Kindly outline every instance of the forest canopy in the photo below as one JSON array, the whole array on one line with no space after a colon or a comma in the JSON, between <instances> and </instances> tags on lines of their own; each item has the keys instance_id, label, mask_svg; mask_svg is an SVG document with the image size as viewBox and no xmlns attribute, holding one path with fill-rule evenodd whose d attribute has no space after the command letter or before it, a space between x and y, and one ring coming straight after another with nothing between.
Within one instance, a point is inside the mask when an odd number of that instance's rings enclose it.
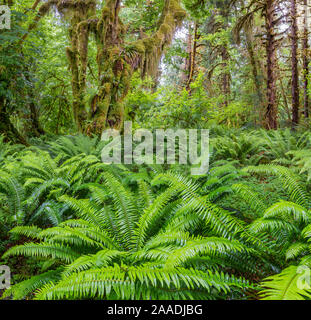
<instances>
[{"instance_id":1,"label":"forest canopy","mask_svg":"<svg viewBox=\"0 0 311 320\"><path fill-rule=\"evenodd\" d=\"M308 127L310 97L309 78L309 7L307 1L268 1L264 2L226 1L177 1L76 1L1 1L12 9L11 30L1 29L1 132L9 140L26 144L28 138L37 137L45 133L55 134L80 132L87 134L99 134L107 127L121 129L125 119L135 120L141 126L150 121L157 125L167 122L166 126L192 126L197 122L206 127L213 123L234 127L262 127L275 130L279 127ZM174 110L174 116L170 116L170 110Z\"/></svg>"}]
</instances>

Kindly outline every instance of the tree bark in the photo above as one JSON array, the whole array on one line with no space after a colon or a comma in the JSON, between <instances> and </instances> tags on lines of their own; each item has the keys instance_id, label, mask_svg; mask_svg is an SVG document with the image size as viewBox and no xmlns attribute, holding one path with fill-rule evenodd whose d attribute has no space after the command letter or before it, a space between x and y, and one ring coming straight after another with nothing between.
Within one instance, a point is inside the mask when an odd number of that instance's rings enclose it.
<instances>
[{"instance_id":1,"label":"tree bark","mask_svg":"<svg viewBox=\"0 0 311 320\"><path fill-rule=\"evenodd\" d=\"M67 56L69 61L71 72L72 80L71 80L73 96L73 114L76 126L80 132L83 130L83 122L87 119L87 115L85 110L84 101L84 97L86 85L87 58L88 38L88 31L86 35L81 35L79 40L79 36L76 31L73 31L70 37L71 47L67 49ZM75 29L78 25L75 25L71 28ZM84 47L83 51L81 47Z\"/></svg>"},{"instance_id":2,"label":"tree bark","mask_svg":"<svg viewBox=\"0 0 311 320\"><path fill-rule=\"evenodd\" d=\"M221 54L222 62L224 70L222 77L222 86L224 98L224 106L227 107L229 103L231 91L230 84L231 76L228 70L228 63L230 58L228 50L226 46L224 45L221 50Z\"/></svg>"},{"instance_id":3,"label":"tree bark","mask_svg":"<svg viewBox=\"0 0 311 320\"><path fill-rule=\"evenodd\" d=\"M298 34L297 15L297 11L296 0L291 0L291 43L292 57L291 55L292 73L291 87L292 97L292 129L295 129L299 122L299 93L298 80L299 82L298 65L297 53L298 47Z\"/></svg>"},{"instance_id":4,"label":"tree bark","mask_svg":"<svg viewBox=\"0 0 311 320\"><path fill-rule=\"evenodd\" d=\"M187 55L185 59L184 60L184 65L183 72L181 78L181 83L184 85L186 85L189 78L190 71L191 65L192 44L192 35L191 28L191 24L189 21L189 25L187 39L187 44L186 51Z\"/></svg>"},{"instance_id":5,"label":"tree bark","mask_svg":"<svg viewBox=\"0 0 311 320\"><path fill-rule=\"evenodd\" d=\"M246 30L245 29L246 43L247 50L249 57L250 62L252 69L252 73L254 81L257 97L258 98L254 100L257 100L255 104L256 114L258 114L259 119L263 119L262 115L265 105L265 101L261 83L259 78L260 74L258 71L258 63L257 61L253 43L254 40L251 34ZM256 126L256 117L254 120Z\"/></svg>"},{"instance_id":6,"label":"tree bark","mask_svg":"<svg viewBox=\"0 0 311 320\"><path fill-rule=\"evenodd\" d=\"M253 41L253 39L251 35L248 31L245 31L246 39L247 50L248 52L251 65L252 69L252 73L257 94L258 101L258 105L260 108L261 114L262 116L262 109L264 106L264 98L262 90L262 86L259 79L259 75L256 58L254 50Z\"/></svg>"},{"instance_id":7,"label":"tree bark","mask_svg":"<svg viewBox=\"0 0 311 320\"><path fill-rule=\"evenodd\" d=\"M304 90L304 114L305 118L309 118L309 102L310 98L308 90L309 80L309 63L310 63L308 55L309 44L308 41L308 31L309 33L308 26L308 0L304 0L304 22L303 41L303 45L302 43L303 49L303 80L304 86L303 84Z\"/></svg>"},{"instance_id":8,"label":"tree bark","mask_svg":"<svg viewBox=\"0 0 311 320\"><path fill-rule=\"evenodd\" d=\"M151 36L142 37L133 43L133 50L131 55L127 50L124 43L124 38L126 30L123 23L119 18L119 12L121 8L121 0L109 0L103 9L101 19L96 23L97 57L99 85L98 92L92 99L89 118L90 124L87 129L87 133L101 134L104 129L108 127L118 130L122 129L124 117L124 99L129 91L131 79L134 71L140 69L140 74L142 78L146 75L155 77L164 50L172 41L176 29L181 23L185 16L185 12L180 6L180 0L166 0L164 8L157 24L158 28Z\"/></svg>"},{"instance_id":9,"label":"tree bark","mask_svg":"<svg viewBox=\"0 0 311 320\"><path fill-rule=\"evenodd\" d=\"M191 92L191 88L190 86L193 80L196 64L197 47L198 35L198 25L196 22L194 28L194 33L193 44L191 53L190 58L190 67L189 74L187 82L186 88L188 92Z\"/></svg>"},{"instance_id":10,"label":"tree bark","mask_svg":"<svg viewBox=\"0 0 311 320\"><path fill-rule=\"evenodd\" d=\"M228 70L229 65L230 55L228 50L227 43L224 43L221 48L221 52L220 53L222 61L223 68L224 70L222 74L222 91L224 98L224 102L223 104L225 108L229 105L231 92L231 75L229 69ZM228 21L229 13L229 8L226 2L222 4L222 6L220 10L221 15L225 20L223 26L225 30L227 29L229 25Z\"/></svg>"},{"instance_id":11,"label":"tree bark","mask_svg":"<svg viewBox=\"0 0 311 320\"><path fill-rule=\"evenodd\" d=\"M29 105L30 111L31 130L31 132L34 136L39 137L45 133L39 122L39 116L37 110L37 108L34 101L31 101Z\"/></svg>"},{"instance_id":12,"label":"tree bark","mask_svg":"<svg viewBox=\"0 0 311 320\"><path fill-rule=\"evenodd\" d=\"M267 67L267 104L265 116L265 127L269 130L273 129L277 129L278 125L277 120L277 106L276 75L276 42L274 28L275 0L267 0L266 4L265 17L265 24L267 36L266 43Z\"/></svg>"}]
</instances>

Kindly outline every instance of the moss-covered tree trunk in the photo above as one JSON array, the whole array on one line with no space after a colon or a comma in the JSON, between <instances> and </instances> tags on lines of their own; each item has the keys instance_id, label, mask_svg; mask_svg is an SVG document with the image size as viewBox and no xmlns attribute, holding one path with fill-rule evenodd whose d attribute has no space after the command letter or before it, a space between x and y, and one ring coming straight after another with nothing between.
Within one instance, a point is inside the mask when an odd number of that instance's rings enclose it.
<instances>
[{"instance_id":1,"label":"moss-covered tree trunk","mask_svg":"<svg viewBox=\"0 0 311 320\"><path fill-rule=\"evenodd\" d=\"M255 86L257 98L256 109L257 113L259 117L261 123L263 116L263 112L265 104L265 99L264 97L262 85L260 81L261 74L259 69L258 66L258 59L257 59L254 47L254 40L251 34L246 29L245 33L246 39L246 45L252 70L253 79ZM255 125L256 123L256 118L255 120Z\"/></svg>"},{"instance_id":2,"label":"moss-covered tree trunk","mask_svg":"<svg viewBox=\"0 0 311 320\"><path fill-rule=\"evenodd\" d=\"M89 116L90 124L87 129L88 134L92 133L101 134L104 129L108 127L116 129L121 129L123 125L124 115L124 107L123 102L128 92L132 75L135 70L140 69L142 77L149 75L155 77L162 54L167 45L171 43L175 31L185 16L185 12L180 6L180 0L166 0L163 11L158 23L157 31L151 36L142 38L131 44L126 44L124 40L125 32L125 28L119 17L119 13L121 6L121 0L107 0L106 5L103 9L101 16L94 27L94 21L90 21L90 29L95 31L98 51L97 57L99 84L98 93L93 97Z\"/></svg>"},{"instance_id":3,"label":"moss-covered tree trunk","mask_svg":"<svg viewBox=\"0 0 311 320\"><path fill-rule=\"evenodd\" d=\"M230 59L230 55L229 51L228 44L227 42L224 42L221 47L220 50L220 54L222 62L222 67L223 69L221 77L221 84L222 92L224 99L223 105L226 107L229 105L231 93L231 75L229 67ZM220 14L224 19L223 27L225 31L226 29L227 31L229 24L228 18L229 16L229 6L225 1L221 6L220 10Z\"/></svg>"},{"instance_id":4,"label":"moss-covered tree trunk","mask_svg":"<svg viewBox=\"0 0 311 320\"><path fill-rule=\"evenodd\" d=\"M189 78L191 65L192 46L192 31L191 24L189 21L187 40L186 53L187 55L184 60L184 64L183 71L181 77L181 83L186 86L187 83Z\"/></svg>"},{"instance_id":5,"label":"moss-covered tree trunk","mask_svg":"<svg viewBox=\"0 0 311 320\"><path fill-rule=\"evenodd\" d=\"M224 45L221 50L221 55L222 63L224 71L222 75L222 88L224 99L224 106L227 107L229 103L230 100L231 90L230 86L231 78L230 72L228 71L230 56L227 47Z\"/></svg>"},{"instance_id":6,"label":"moss-covered tree trunk","mask_svg":"<svg viewBox=\"0 0 311 320\"><path fill-rule=\"evenodd\" d=\"M181 23L186 14L180 6L180 0L165 0L164 8L158 22L158 28L154 35L137 40L134 44L126 44L124 39L126 29L119 17L119 12L121 8L121 0L107 0L99 18L96 15L96 0L50 0L41 6L33 24L28 29L33 29L38 22L52 7L56 7L70 24L69 32L70 46L66 50L72 77L73 105L73 113L75 121L79 130L84 130L88 133L94 133L101 134L102 130L107 127L119 129L123 126L124 110L123 101L128 92L132 75L135 70L140 69L142 77L149 75L155 76L163 51L171 41L176 29ZM87 119L85 104L86 74L88 59L88 44L90 33L94 33L97 43L98 91L91 100L90 112ZM90 123L86 128L86 119Z\"/></svg>"},{"instance_id":7,"label":"moss-covered tree trunk","mask_svg":"<svg viewBox=\"0 0 311 320\"><path fill-rule=\"evenodd\" d=\"M45 134L45 132L41 126L39 121L39 117L37 107L34 101L31 101L29 105L30 113L30 132L31 132L33 136L39 137L44 134Z\"/></svg>"},{"instance_id":8,"label":"moss-covered tree trunk","mask_svg":"<svg viewBox=\"0 0 311 320\"><path fill-rule=\"evenodd\" d=\"M266 41L267 69L267 104L265 116L265 126L267 130L273 129L277 129L278 126L277 121L277 100L276 77L276 39L274 28L275 4L275 0L267 0L266 5L265 17L266 27L266 34L267 32Z\"/></svg>"},{"instance_id":9,"label":"moss-covered tree trunk","mask_svg":"<svg viewBox=\"0 0 311 320\"><path fill-rule=\"evenodd\" d=\"M55 7L69 24L69 31L68 29L70 46L66 47L66 52L72 77L71 81L73 97L72 109L75 123L79 131L83 131L84 123L87 119L87 113L84 100L85 94L87 73L88 53L88 48L90 29L89 21L96 18L96 0L50 0L42 4L34 21L29 27L29 31L33 29L42 17L48 13L52 7Z\"/></svg>"},{"instance_id":10,"label":"moss-covered tree trunk","mask_svg":"<svg viewBox=\"0 0 311 320\"><path fill-rule=\"evenodd\" d=\"M88 127L88 133L101 133L104 128L109 127L117 129L121 128L123 121L124 114L123 99L128 92L132 69L126 58L123 46L123 38L125 30L123 25L119 18L119 13L121 2L120 0L109 0L102 12L102 15L98 22L96 32L97 44L98 48L97 53L98 75L99 81L99 92L94 97L91 104L91 110L90 114L91 126Z\"/></svg>"},{"instance_id":11,"label":"moss-covered tree trunk","mask_svg":"<svg viewBox=\"0 0 311 320\"><path fill-rule=\"evenodd\" d=\"M94 0L89 0L78 6L70 8L72 13L72 17L70 20L69 34L70 46L66 48L66 52L72 77L71 84L72 82L73 104L73 114L76 125L79 131L83 131L83 128L87 119L87 112L85 104L85 95L87 76L88 53L88 49L90 29L89 25L87 21L95 15L95 4ZM68 5L64 8L59 5L59 10L65 9Z\"/></svg>"},{"instance_id":12,"label":"moss-covered tree trunk","mask_svg":"<svg viewBox=\"0 0 311 320\"><path fill-rule=\"evenodd\" d=\"M196 66L196 60L198 44L198 25L199 24L195 23L194 30L194 36L192 48L190 56L190 67L189 74L186 86L187 91L190 92L191 92L191 83L193 82Z\"/></svg>"}]
</instances>

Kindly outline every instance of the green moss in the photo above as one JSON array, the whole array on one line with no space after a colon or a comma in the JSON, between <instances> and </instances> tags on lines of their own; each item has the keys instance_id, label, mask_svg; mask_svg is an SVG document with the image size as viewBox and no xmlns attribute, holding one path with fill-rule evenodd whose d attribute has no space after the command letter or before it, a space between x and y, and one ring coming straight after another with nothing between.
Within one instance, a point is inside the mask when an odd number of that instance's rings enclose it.
<instances>
[{"instance_id":1,"label":"green moss","mask_svg":"<svg viewBox=\"0 0 311 320\"><path fill-rule=\"evenodd\" d=\"M150 37L150 38L143 39L143 42L145 47L145 51L148 52L152 52L154 49L157 43L156 39L154 37Z\"/></svg>"},{"instance_id":2,"label":"green moss","mask_svg":"<svg viewBox=\"0 0 311 320\"><path fill-rule=\"evenodd\" d=\"M168 25L170 24L164 23L163 23L159 29L159 31L161 34L165 34L164 35L172 32L172 26Z\"/></svg>"},{"instance_id":3,"label":"green moss","mask_svg":"<svg viewBox=\"0 0 311 320\"><path fill-rule=\"evenodd\" d=\"M187 15L186 11L182 9L175 11L174 15L175 19L179 22L183 22L182 21Z\"/></svg>"},{"instance_id":4,"label":"green moss","mask_svg":"<svg viewBox=\"0 0 311 320\"><path fill-rule=\"evenodd\" d=\"M111 9L107 7L104 7L102 10L102 19L106 19L106 18L110 17L111 13Z\"/></svg>"},{"instance_id":5,"label":"green moss","mask_svg":"<svg viewBox=\"0 0 311 320\"><path fill-rule=\"evenodd\" d=\"M145 53L145 45L143 41L141 40L139 40L135 42L132 46L135 51L142 54Z\"/></svg>"}]
</instances>

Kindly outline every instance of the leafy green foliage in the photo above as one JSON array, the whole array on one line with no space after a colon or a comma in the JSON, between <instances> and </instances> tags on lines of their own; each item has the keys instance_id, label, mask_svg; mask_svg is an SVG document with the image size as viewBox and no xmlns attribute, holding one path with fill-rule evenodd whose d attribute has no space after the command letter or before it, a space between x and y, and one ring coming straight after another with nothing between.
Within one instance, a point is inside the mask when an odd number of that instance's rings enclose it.
<instances>
[{"instance_id":1,"label":"leafy green foliage","mask_svg":"<svg viewBox=\"0 0 311 320\"><path fill-rule=\"evenodd\" d=\"M200 195L195 195L199 186L177 174L157 175L152 184L164 184L168 180L169 186L160 195L151 197L148 201L144 201L146 193L139 187L135 197L130 188L122 184L115 176L108 172L100 174L101 184L94 183L84 184L83 189L87 188L91 194L90 199L76 199L66 195L59 197L58 201L66 204L79 220L66 220L55 227L42 230L32 227L18 227L10 231L15 234L24 235L39 240L40 243L31 242L11 248L5 253L4 258L14 255L21 255L56 260L64 266L63 276L53 284L43 286L46 281L24 281L25 287L20 283L9 292L18 297L22 292L32 292L36 283L41 290L37 291L36 298L41 299L84 298L130 298L134 299L145 298L151 295L155 298L211 298L211 288L216 289L215 296L220 298L229 291L242 295L244 290L253 288L247 280L223 273L232 260L256 259L256 250L249 248L244 244L232 239L239 223L215 206L206 202ZM210 272L204 263L199 265L199 272L190 267L204 257L211 259L215 257L218 262ZM199 228L202 223L206 225L206 234L210 231L225 237L191 236L188 232ZM215 216L221 212L224 219L231 219L231 226L226 230L219 225L215 228L211 222L222 218ZM194 196L198 199L192 204L174 201L175 206L168 203L176 198L179 194L183 197ZM199 218L194 220L190 212L197 210L199 205L203 210ZM189 223L184 225L182 233L177 220L190 219ZM236 263L236 269L244 270L243 264ZM170 294L169 288L175 288L174 295ZM95 288L91 285L94 280L99 285ZM73 287L71 283L81 283L81 286Z\"/></svg>"},{"instance_id":2,"label":"leafy green foliage","mask_svg":"<svg viewBox=\"0 0 311 320\"><path fill-rule=\"evenodd\" d=\"M261 293L264 300L305 300L306 298L311 299L310 286L308 290L304 288L299 288L299 278L301 278L301 274L296 270L300 267L295 266L291 266L282 271L280 274L267 278L262 284L263 287L267 287Z\"/></svg>"}]
</instances>

